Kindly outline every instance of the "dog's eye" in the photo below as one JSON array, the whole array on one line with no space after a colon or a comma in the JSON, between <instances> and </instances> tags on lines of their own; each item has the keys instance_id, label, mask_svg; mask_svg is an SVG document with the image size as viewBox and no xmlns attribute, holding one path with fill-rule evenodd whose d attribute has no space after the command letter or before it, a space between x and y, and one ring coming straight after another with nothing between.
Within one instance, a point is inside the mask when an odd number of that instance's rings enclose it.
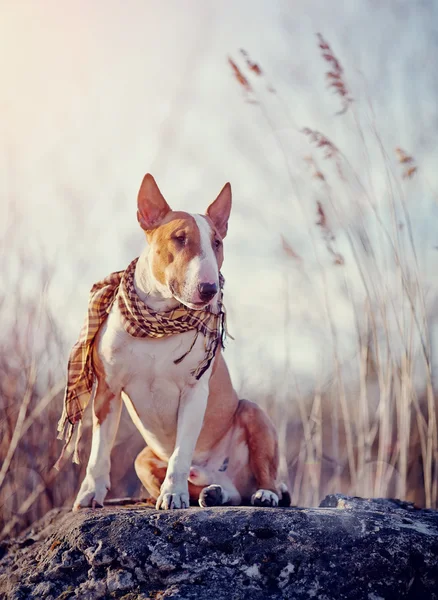
<instances>
[{"instance_id":1,"label":"dog's eye","mask_svg":"<svg viewBox=\"0 0 438 600\"><path fill-rule=\"evenodd\" d=\"M214 241L214 243L215 249L219 249L221 247L222 243L219 239L216 238Z\"/></svg>"},{"instance_id":2,"label":"dog's eye","mask_svg":"<svg viewBox=\"0 0 438 600\"><path fill-rule=\"evenodd\" d=\"M185 234L181 234L179 235L175 235L173 239L179 244L181 245L185 245L186 241L186 236Z\"/></svg>"}]
</instances>

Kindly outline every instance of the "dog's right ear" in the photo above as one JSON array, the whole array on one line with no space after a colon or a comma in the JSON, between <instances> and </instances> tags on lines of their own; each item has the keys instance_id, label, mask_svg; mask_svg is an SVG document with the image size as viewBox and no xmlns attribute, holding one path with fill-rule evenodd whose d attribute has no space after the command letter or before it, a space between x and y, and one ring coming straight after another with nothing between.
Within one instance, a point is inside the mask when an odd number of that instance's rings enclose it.
<instances>
[{"instance_id":1,"label":"dog's right ear","mask_svg":"<svg viewBox=\"0 0 438 600\"><path fill-rule=\"evenodd\" d=\"M138 203L137 218L142 228L146 231L153 229L157 226L171 209L161 193L152 175L148 173L144 177L138 195Z\"/></svg>"}]
</instances>

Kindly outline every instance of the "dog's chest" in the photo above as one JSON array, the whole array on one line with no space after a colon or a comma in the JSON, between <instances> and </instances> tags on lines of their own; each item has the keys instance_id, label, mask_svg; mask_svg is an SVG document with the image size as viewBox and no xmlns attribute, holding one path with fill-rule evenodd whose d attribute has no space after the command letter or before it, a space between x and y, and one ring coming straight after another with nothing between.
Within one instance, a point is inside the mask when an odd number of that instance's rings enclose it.
<instances>
[{"instance_id":1,"label":"dog's chest","mask_svg":"<svg viewBox=\"0 0 438 600\"><path fill-rule=\"evenodd\" d=\"M113 308L99 335L98 346L99 354L103 363L107 383L114 392L124 391L130 395L134 403L149 404L152 399L168 401L175 397L178 401L183 388L196 384L196 379L192 373L205 358L205 337L194 330L161 338L139 338L131 336L124 330L118 310Z\"/></svg>"}]
</instances>

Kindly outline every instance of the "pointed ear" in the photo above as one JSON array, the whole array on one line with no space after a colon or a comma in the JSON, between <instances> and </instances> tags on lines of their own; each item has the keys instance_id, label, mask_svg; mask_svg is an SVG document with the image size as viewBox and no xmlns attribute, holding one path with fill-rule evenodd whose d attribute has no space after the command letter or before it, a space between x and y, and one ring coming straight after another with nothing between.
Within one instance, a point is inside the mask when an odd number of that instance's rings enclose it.
<instances>
[{"instance_id":1,"label":"pointed ear","mask_svg":"<svg viewBox=\"0 0 438 600\"><path fill-rule=\"evenodd\" d=\"M232 203L231 183L226 183L216 199L208 208L206 212L207 215L212 221L222 238L226 237L228 225L228 220L230 215Z\"/></svg>"},{"instance_id":2,"label":"pointed ear","mask_svg":"<svg viewBox=\"0 0 438 600\"><path fill-rule=\"evenodd\" d=\"M138 195L138 203L137 218L141 226L145 231L150 230L157 226L166 215L171 210L169 206L160 191L152 175L146 174L142 182Z\"/></svg>"}]
</instances>

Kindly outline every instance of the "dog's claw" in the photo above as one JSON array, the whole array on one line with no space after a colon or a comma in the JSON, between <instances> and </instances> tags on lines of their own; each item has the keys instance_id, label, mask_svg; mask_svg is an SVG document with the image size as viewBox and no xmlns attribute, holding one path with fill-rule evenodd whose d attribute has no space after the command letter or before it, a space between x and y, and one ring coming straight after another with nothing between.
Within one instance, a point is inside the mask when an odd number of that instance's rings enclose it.
<instances>
[{"instance_id":1,"label":"dog's claw","mask_svg":"<svg viewBox=\"0 0 438 600\"><path fill-rule=\"evenodd\" d=\"M277 494L269 490L260 489L254 493L251 499L251 503L255 506L272 507L278 507L279 499Z\"/></svg>"},{"instance_id":2,"label":"dog's claw","mask_svg":"<svg viewBox=\"0 0 438 600\"><path fill-rule=\"evenodd\" d=\"M157 500L156 505L156 509L168 510L172 509L189 508L190 503L188 493L162 493Z\"/></svg>"}]
</instances>

